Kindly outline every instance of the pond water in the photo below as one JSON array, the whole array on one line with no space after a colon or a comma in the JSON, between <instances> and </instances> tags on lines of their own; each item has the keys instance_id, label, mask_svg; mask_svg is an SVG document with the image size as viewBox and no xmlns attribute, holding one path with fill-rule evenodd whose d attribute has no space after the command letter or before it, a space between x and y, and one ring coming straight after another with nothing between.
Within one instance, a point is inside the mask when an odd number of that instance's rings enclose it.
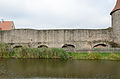
<instances>
[{"instance_id":1,"label":"pond water","mask_svg":"<svg viewBox=\"0 0 120 79\"><path fill-rule=\"evenodd\" d=\"M120 79L120 61L111 61L89 60L67 60L49 59L0 59L0 79Z\"/></svg>"}]
</instances>

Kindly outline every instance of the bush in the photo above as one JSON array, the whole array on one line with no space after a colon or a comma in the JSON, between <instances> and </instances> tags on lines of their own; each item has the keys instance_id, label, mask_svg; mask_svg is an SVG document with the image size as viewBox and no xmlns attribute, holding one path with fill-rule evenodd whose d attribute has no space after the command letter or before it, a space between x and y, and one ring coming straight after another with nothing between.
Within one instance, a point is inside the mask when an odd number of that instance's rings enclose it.
<instances>
[{"instance_id":1,"label":"bush","mask_svg":"<svg viewBox=\"0 0 120 79\"><path fill-rule=\"evenodd\" d=\"M4 43L0 42L0 57L4 57L7 53L9 49L8 45Z\"/></svg>"}]
</instances>

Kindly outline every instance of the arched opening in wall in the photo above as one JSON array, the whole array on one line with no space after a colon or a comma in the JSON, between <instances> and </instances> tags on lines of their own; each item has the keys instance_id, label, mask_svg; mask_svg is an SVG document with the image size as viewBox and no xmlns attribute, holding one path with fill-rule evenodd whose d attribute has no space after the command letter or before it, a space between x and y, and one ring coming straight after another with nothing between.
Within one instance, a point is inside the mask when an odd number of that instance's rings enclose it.
<instances>
[{"instance_id":1,"label":"arched opening in wall","mask_svg":"<svg viewBox=\"0 0 120 79\"><path fill-rule=\"evenodd\" d=\"M70 44L66 44L61 47L63 48L68 52L74 52L75 50L75 46Z\"/></svg>"},{"instance_id":2,"label":"arched opening in wall","mask_svg":"<svg viewBox=\"0 0 120 79\"><path fill-rule=\"evenodd\" d=\"M15 46L12 48L20 48L24 47L20 45L19 46Z\"/></svg>"},{"instance_id":3,"label":"arched opening in wall","mask_svg":"<svg viewBox=\"0 0 120 79\"><path fill-rule=\"evenodd\" d=\"M105 48L109 46L105 44L104 44L98 44L93 47L94 48Z\"/></svg>"},{"instance_id":4,"label":"arched opening in wall","mask_svg":"<svg viewBox=\"0 0 120 79\"><path fill-rule=\"evenodd\" d=\"M38 46L38 48L47 48L49 47L45 45L42 45Z\"/></svg>"}]
</instances>

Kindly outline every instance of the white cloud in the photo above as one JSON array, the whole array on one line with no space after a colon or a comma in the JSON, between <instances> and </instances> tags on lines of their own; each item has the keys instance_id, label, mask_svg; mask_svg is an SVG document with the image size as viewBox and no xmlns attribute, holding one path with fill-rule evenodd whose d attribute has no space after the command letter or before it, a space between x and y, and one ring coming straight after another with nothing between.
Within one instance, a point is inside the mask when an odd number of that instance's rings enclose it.
<instances>
[{"instance_id":1,"label":"white cloud","mask_svg":"<svg viewBox=\"0 0 120 79\"><path fill-rule=\"evenodd\" d=\"M0 0L0 14L3 19L11 20L15 21L15 24L17 28L44 28L42 27L47 28L79 28L83 29L88 28L106 28L110 26L111 21L110 16L109 14L113 7L114 7L115 1L111 0L90 0Z\"/></svg>"}]
</instances>

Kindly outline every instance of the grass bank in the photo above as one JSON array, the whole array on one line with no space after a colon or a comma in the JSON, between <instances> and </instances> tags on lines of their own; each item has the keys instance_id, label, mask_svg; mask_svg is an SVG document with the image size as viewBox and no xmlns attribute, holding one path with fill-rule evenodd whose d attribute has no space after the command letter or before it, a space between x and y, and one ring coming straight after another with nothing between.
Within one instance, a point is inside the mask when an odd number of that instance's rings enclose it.
<instances>
[{"instance_id":1,"label":"grass bank","mask_svg":"<svg viewBox=\"0 0 120 79\"><path fill-rule=\"evenodd\" d=\"M94 53L96 52L92 53L80 53L66 52L64 49L60 48L29 48L25 47L17 48L10 48L7 44L3 43L0 43L0 58L32 58L47 59L54 59L52 58L57 59L57 58L64 59L82 59L97 60L120 60L120 53L108 53L110 52L106 53Z\"/></svg>"},{"instance_id":2,"label":"grass bank","mask_svg":"<svg viewBox=\"0 0 120 79\"><path fill-rule=\"evenodd\" d=\"M61 59L68 59L68 53L64 52L66 51L62 49L52 48L38 48L40 49L36 48L14 48L16 49L12 49L5 51L7 52L0 52L0 58L31 58L46 59L54 59L52 58L56 59L60 58Z\"/></svg>"},{"instance_id":3,"label":"grass bank","mask_svg":"<svg viewBox=\"0 0 120 79\"><path fill-rule=\"evenodd\" d=\"M120 60L120 53L98 53L92 52L94 53L70 53L68 54L70 58L71 57L73 59L83 59L96 60Z\"/></svg>"}]
</instances>

